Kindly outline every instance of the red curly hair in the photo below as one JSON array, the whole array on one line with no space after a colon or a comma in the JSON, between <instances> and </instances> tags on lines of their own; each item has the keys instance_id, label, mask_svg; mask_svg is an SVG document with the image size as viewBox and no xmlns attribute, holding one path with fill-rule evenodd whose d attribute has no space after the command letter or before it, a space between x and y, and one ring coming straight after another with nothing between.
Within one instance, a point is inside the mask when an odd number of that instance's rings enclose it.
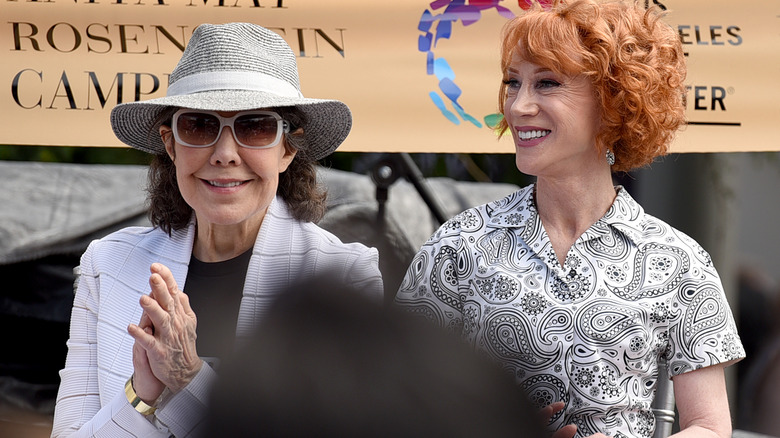
<instances>
[{"instance_id":1,"label":"red curly hair","mask_svg":"<svg viewBox=\"0 0 780 438\"><path fill-rule=\"evenodd\" d=\"M661 13L654 7L647 10L635 3L619 1L575 0L570 2L558 0L547 10L536 4L534 8L508 22L502 31L501 66L505 76L514 52L523 59L561 74L573 75L584 74L592 80L601 110L602 128L595 140L600 150L612 149L616 158L612 171L626 171L649 164L655 157L666 154L676 131L685 124L685 88L686 66L680 38L674 29L660 21ZM503 112L507 88L504 83L499 91L499 111ZM497 128L502 136L509 127L504 119Z\"/></svg>"}]
</instances>

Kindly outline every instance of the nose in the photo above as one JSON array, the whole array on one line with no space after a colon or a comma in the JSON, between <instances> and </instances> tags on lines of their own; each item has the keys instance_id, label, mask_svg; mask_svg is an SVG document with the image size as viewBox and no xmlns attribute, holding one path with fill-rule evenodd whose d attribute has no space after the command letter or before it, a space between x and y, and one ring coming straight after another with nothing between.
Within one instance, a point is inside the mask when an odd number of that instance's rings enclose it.
<instances>
[{"instance_id":1,"label":"nose","mask_svg":"<svg viewBox=\"0 0 780 438\"><path fill-rule=\"evenodd\" d=\"M235 165L241 165L240 147L235 139L231 128L226 126L223 128L219 138L214 145L214 149L210 160L212 165L220 166Z\"/></svg>"},{"instance_id":2,"label":"nose","mask_svg":"<svg viewBox=\"0 0 780 438\"><path fill-rule=\"evenodd\" d=\"M525 85L511 98L509 102L511 114L517 116L531 116L536 115L539 111L539 107L536 94Z\"/></svg>"}]
</instances>

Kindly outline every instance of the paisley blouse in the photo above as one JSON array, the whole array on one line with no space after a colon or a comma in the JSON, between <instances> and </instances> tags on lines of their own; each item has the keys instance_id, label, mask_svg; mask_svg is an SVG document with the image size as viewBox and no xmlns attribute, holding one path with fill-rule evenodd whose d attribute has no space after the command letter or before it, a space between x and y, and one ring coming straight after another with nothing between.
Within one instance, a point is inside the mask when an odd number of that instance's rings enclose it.
<instances>
[{"instance_id":1,"label":"paisley blouse","mask_svg":"<svg viewBox=\"0 0 780 438\"><path fill-rule=\"evenodd\" d=\"M409 267L396 298L396 303L459 334L477 350L498 361L516 380L539 408L560 399L567 407L552 418L550 426L553 430L574 422L578 427L578 437L600 432L610 436L651 437L656 423L650 406L654 396L660 358L665 358L670 377L711 365L738 360L745 356L720 280L709 255L693 239L646 212L621 186L612 207L575 242L561 267L533 202L533 186L528 186L503 199L462 212L442 225L422 247Z\"/></svg>"}]
</instances>

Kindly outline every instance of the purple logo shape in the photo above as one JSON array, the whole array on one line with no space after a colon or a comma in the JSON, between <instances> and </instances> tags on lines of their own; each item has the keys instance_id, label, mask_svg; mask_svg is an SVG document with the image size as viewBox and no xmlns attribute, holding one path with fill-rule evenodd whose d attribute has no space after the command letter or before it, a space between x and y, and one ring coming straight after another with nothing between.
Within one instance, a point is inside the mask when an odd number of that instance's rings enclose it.
<instances>
[{"instance_id":1,"label":"purple logo shape","mask_svg":"<svg viewBox=\"0 0 780 438\"><path fill-rule=\"evenodd\" d=\"M439 91L430 91L429 96L435 105L448 120L457 125L463 120L471 123L478 128L482 128L482 123L475 117L467 113L458 100L462 94L462 89L455 83L455 74L445 57L435 57L434 50L439 40L451 38L453 26L459 19L464 27L479 21L483 11L493 9L501 16L507 19L512 19L516 15L507 8L498 4L503 0L434 0L423 13L417 28L423 34L418 37L418 50L426 54L426 75L434 75L438 81ZM518 0L518 5L525 10L529 9L534 2L533 0ZM540 0L539 3L546 8L551 4L553 0ZM489 120L495 119L495 115L488 115ZM454 111L450 111L447 107L447 102ZM485 123L489 126L494 123Z\"/></svg>"}]
</instances>

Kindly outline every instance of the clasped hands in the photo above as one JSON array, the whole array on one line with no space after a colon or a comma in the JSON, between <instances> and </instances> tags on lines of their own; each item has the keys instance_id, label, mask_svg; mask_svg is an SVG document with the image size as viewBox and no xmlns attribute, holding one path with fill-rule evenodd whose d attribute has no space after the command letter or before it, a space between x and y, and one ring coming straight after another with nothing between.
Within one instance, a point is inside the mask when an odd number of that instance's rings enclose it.
<instances>
[{"instance_id":1,"label":"clasped hands","mask_svg":"<svg viewBox=\"0 0 780 438\"><path fill-rule=\"evenodd\" d=\"M143 312L138 324L129 324L127 331L134 338L133 355L134 377L132 382L136 393L145 403L153 405L166 388L175 393L185 387L200 370L203 362L198 356L196 350L196 332L197 318L190 305L187 295L180 290L169 268L160 263L153 263L149 280L151 294L142 296L139 301Z\"/></svg>"},{"instance_id":2,"label":"clasped hands","mask_svg":"<svg viewBox=\"0 0 780 438\"><path fill-rule=\"evenodd\" d=\"M180 290L170 270L164 264L154 263L150 269L152 273L149 280L151 294L140 297L140 304L143 310L139 324L130 324L127 331L135 340L133 348L134 388L137 395L146 403L152 405L160 396L166 388L175 393L185 387L200 370L203 362L198 356L196 350L196 334L197 318L189 303L187 295ZM555 402L542 409L539 414L546 425L553 415L565 407L564 402ZM575 425L569 424L554 432L550 438L573 438L577 429ZM608 438L600 433L588 438Z\"/></svg>"}]
</instances>

